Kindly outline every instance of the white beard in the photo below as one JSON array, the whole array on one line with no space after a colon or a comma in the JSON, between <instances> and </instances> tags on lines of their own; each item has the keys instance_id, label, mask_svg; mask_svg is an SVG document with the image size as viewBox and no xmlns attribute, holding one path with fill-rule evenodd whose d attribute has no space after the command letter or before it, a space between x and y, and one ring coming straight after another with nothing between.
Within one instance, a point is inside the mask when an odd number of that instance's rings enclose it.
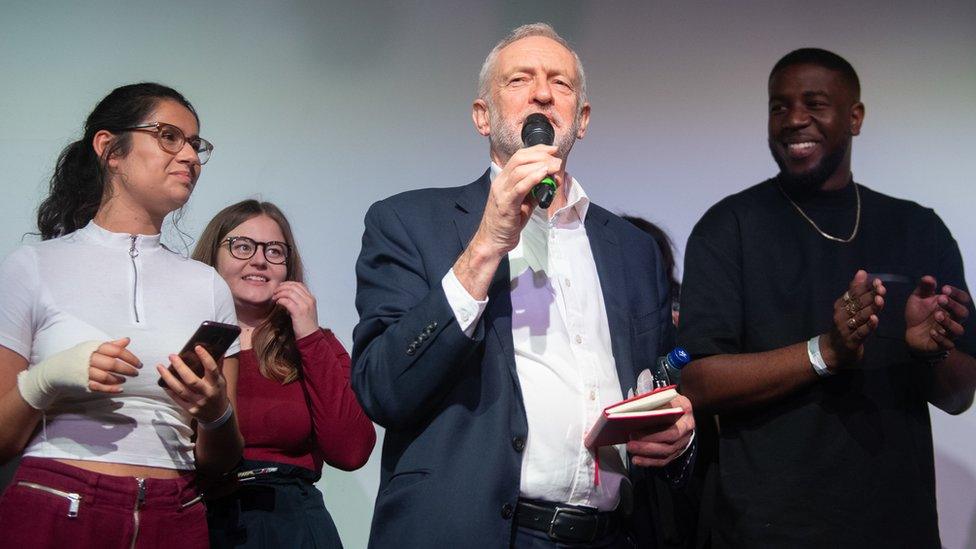
<instances>
[{"instance_id":1,"label":"white beard","mask_svg":"<svg viewBox=\"0 0 976 549\"><path fill-rule=\"evenodd\" d=\"M509 120L503 120L498 109L494 108L493 101L488 101L489 119L491 130L489 136L489 140L491 148L509 158L517 151L523 147L521 132L524 121L528 116L536 112L546 115L554 121L555 139L553 144L557 147L556 156L565 161L575 142L581 121L581 112L576 115L570 127L560 131L564 126L558 114L552 111L543 111L533 110L526 112L519 116L517 121Z\"/></svg>"}]
</instances>

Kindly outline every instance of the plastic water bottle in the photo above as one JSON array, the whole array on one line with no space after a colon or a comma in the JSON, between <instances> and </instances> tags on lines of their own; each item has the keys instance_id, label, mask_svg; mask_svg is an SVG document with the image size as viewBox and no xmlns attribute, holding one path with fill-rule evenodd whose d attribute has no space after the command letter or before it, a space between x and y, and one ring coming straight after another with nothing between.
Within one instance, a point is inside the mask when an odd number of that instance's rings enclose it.
<instances>
[{"instance_id":1,"label":"plastic water bottle","mask_svg":"<svg viewBox=\"0 0 976 549\"><path fill-rule=\"evenodd\" d=\"M674 347L667 355L659 357L656 361L653 373L654 381L654 389L671 385L676 385L680 383L680 377L681 369L690 362L691 358L683 347Z\"/></svg>"}]
</instances>

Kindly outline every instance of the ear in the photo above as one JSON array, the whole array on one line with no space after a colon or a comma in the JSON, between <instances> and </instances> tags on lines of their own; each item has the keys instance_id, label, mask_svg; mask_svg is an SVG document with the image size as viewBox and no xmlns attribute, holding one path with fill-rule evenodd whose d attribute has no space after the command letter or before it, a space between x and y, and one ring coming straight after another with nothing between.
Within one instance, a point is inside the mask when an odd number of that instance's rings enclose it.
<instances>
[{"instance_id":1,"label":"ear","mask_svg":"<svg viewBox=\"0 0 976 549\"><path fill-rule=\"evenodd\" d=\"M865 109L864 104L860 102L856 102L851 108L850 117L850 133L853 137L859 135L865 114Z\"/></svg>"},{"instance_id":2,"label":"ear","mask_svg":"<svg viewBox=\"0 0 976 549\"><path fill-rule=\"evenodd\" d=\"M577 132L576 139L582 139L585 135L589 120L591 108L589 103L584 103L581 109L580 118L580 124Z\"/></svg>"},{"instance_id":3,"label":"ear","mask_svg":"<svg viewBox=\"0 0 976 549\"><path fill-rule=\"evenodd\" d=\"M488 136L490 133L490 121L489 108L487 102L484 100L479 98L474 101L472 107L472 119L475 127L479 134L483 136Z\"/></svg>"},{"instance_id":4,"label":"ear","mask_svg":"<svg viewBox=\"0 0 976 549\"><path fill-rule=\"evenodd\" d=\"M105 153L109 148L117 136L106 130L100 130L93 136L92 145L95 153L99 158L103 158ZM114 159L110 158L106 160L110 166Z\"/></svg>"}]
</instances>

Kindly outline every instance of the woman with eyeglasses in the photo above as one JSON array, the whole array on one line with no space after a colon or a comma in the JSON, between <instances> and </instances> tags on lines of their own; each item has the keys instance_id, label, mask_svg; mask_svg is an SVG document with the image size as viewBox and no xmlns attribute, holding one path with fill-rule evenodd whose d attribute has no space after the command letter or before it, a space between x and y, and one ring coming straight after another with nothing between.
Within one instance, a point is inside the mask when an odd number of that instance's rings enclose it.
<instances>
[{"instance_id":1,"label":"woman with eyeglasses","mask_svg":"<svg viewBox=\"0 0 976 549\"><path fill-rule=\"evenodd\" d=\"M315 298L303 282L303 267L288 219L272 203L246 200L223 209L207 225L192 255L195 259L214 266L230 287L242 331L238 390L239 418L245 441L244 460L229 483L230 494L207 502L212 547L342 547L336 528L314 483L320 478L323 462L345 471L357 469L366 463L375 443L375 430L350 389L350 357L332 332L319 327Z\"/></svg>"},{"instance_id":2,"label":"woman with eyeglasses","mask_svg":"<svg viewBox=\"0 0 976 549\"><path fill-rule=\"evenodd\" d=\"M19 247L0 264L0 460L7 461L23 451L23 460L0 501L0 536L7 547L170 547L176 535L181 547L208 547L205 511L195 484L194 469L217 474L230 470L239 461L243 443L232 408L237 372L237 358L212 357L200 346L195 351L205 368L202 376L192 372L176 354L203 320L236 324L232 298L225 282L212 268L171 251L159 242L164 218L187 202L213 146L199 135L199 119L191 104L177 91L155 83L120 86L99 102L86 120L83 137L62 150L51 179L49 194L38 209L38 227L42 241Z\"/></svg>"}]
</instances>

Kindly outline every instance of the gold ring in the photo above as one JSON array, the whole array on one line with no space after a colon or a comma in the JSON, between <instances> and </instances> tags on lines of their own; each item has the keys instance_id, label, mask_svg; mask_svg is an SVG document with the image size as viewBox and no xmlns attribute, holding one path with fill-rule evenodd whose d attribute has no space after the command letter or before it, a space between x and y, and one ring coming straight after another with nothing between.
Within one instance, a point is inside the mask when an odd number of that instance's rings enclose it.
<instances>
[{"instance_id":1,"label":"gold ring","mask_svg":"<svg viewBox=\"0 0 976 549\"><path fill-rule=\"evenodd\" d=\"M845 291L845 292L842 297L842 300L846 301L844 302L848 302L851 300L851 296L849 293L849 291Z\"/></svg>"},{"instance_id":2,"label":"gold ring","mask_svg":"<svg viewBox=\"0 0 976 549\"><path fill-rule=\"evenodd\" d=\"M852 331L856 330L857 326L857 322L855 318L851 318L847 321L847 325Z\"/></svg>"}]
</instances>

